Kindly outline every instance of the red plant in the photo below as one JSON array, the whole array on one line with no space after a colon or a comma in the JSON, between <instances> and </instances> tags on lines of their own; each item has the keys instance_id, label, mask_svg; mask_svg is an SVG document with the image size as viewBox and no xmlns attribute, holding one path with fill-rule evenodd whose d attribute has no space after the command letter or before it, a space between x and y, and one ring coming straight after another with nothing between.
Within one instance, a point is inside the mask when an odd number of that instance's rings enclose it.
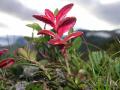
<instances>
[{"instance_id":1,"label":"red plant","mask_svg":"<svg viewBox=\"0 0 120 90\"><path fill-rule=\"evenodd\" d=\"M73 5L74 4L69 4L63 7L63 8L59 10L56 16L53 14L53 12L48 9L45 9L45 15L34 15L32 16L39 20L44 22L44 23L48 24L53 27L56 32L56 34L57 32L60 37L66 32L73 27L76 22L76 18L74 17L66 17L65 19L66 14L70 11Z\"/></svg>"},{"instance_id":2,"label":"red plant","mask_svg":"<svg viewBox=\"0 0 120 90\"><path fill-rule=\"evenodd\" d=\"M55 32L53 32L46 30L42 30L38 32L38 36L40 34L48 35L52 37L54 39L49 40L48 43L53 45L57 45L61 47L61 51L64 55L66 51L66 47L67 48L69 44L66 42L74 38L81 36L83 33L84 32L80 32L78 31L71 34L62 39L62 38L58 36L60 35L53 33Z\"/></svg>"},{"instance_id":3,"label":"red plant","mask_svg":"<svg viewBox=\"0 0 120 90\"><path fill-rule=\"evenodd\" d=\"M14 64L14 62L15 62L13 58L7 58L7 59L0 61L0 68L7 68ZM9 50L7 49L2 49L4 50L0 50L0 56L7 52Z\"/></svg>"},{"instance_id":4,"label":"red plant","mask_svg":"<svg viewBox=\"0 0 120 90\"><path fill-rule=\"evenodd\" d=\"M9 50L7 49L2 49L4 50L0 50L0 56L7 52Z\"/></svg>"},{"instance_id":5,"label":"red plant","mask_svg":"<svg viewBox=\"0 0 120 90\"><path fill-rule=\"evenodd\" d=\"M2 60L0 63L0 68L7 68L14 64L14 62L15 62L13 58L7 58L9 59Z\"/></svg>"},{"instance_id":6,"label":"red plant","mask_svg":"<svg viewBox=\"0 0 120 90\"><path fill-rule=\"evenodd\" d=\"M63 8L59 10L56 16L53 14L53 12L48 9L45 9L45 15L34 15L32 16L39 20L45 23L50 25L51 26L52 26L55 31L55 33L51 31L47 30L43 29L45 30L41 30L38 32L38 36L40 34L48 35L52 37L52 39L48 41L48 43L53 45L57 45L61 47L61 51L64 55L66 52L66 48L70 45L66 42L73 38L75 38L80 36L84 33L82 32L75 32L69 35L63 39L62 37L64 33L68 31L74 26L76 22L76 18L74 17L65 17L68 12L70 11L73 6L73 4L69 4L63 7Z\"/></svg>"}]
</instances>

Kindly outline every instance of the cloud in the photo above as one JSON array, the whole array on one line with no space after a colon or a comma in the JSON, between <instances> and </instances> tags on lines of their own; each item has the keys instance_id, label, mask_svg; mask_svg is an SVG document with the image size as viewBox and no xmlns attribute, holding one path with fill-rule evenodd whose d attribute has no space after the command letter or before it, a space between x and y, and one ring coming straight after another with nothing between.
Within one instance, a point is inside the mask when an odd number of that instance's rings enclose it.
<instances>
[{"instance_id":1,"label":"cloud","mask_svg":"<svg viewBox=\"0 0 120 90\"><path fill-rule=\"evenodd\" d=\"M116 3L104 5L100 5L96 7L93 11L94 14L101 19L105 20L110 23L115 25L119 25L120 23L120 2L118 2Z\"/></svg>"},{"instance_id":2,"label":"cloud","mask_svg":"<svg viewBox=\"0 0 120 90\"><path fill-rule=\"evenodd\" d=\"M101 0L69 0L75 2L77 3L75 4L78 4L82 6L84 6L85 9L90 11L90 12L94 14L94 16L100 19L109 23L113 25L119 25L120 23L120 1L115 3L116 2L109 4L103 4L99 1Z\"/></svg>"},{"instance_id":3,"label":"cloud","mask_svg":"<svg viewBox=\"0 0 120 90\"><path fill-rule=\"evenodd\" d=\"M69 1L76 2L74 3L87 7L85 8L89 7L89 8L93 6L97 3L97 5L99 1L97 0L71 0Z\"/></svg>"},{"instance_id":4,"label":"cloud","mask_svg":"<svg viewBox=\"0 0 120 90\"><path fill-rule=\"evenodd\" d=\"M20 18L24 20L31 20L32 19L31 16L35 13L37 12L35 10L31 10L31 9L26 7L23 5L17 0L0 0L0 11L13 15Z\"/></svg>"},{"instance_id":5,"label":"cloud","mask_svg":"<svg viewBox=\"0 0 120 90\"><path fill-rule=\"evenodd\" d=\"M6 24L0 23L0 27L8 27Z\"/></svg>"}]
</instances>

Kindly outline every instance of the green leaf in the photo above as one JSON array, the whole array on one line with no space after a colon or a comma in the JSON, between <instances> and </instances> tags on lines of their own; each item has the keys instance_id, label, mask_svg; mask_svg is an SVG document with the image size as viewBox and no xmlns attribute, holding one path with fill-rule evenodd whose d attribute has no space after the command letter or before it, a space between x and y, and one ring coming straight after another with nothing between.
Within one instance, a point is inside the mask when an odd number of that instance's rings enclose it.
<instances>
[{"instance_id":1,"label":"green leaf","mask_svg":"<svg viewBox=\"0 0 120 90\"><path fill-rule=\"evenodd\" d=\"M47 65L49 63L48 60L42 59L44 60L40 60L40 63L43 65Z\"/></svg>"},{"instance_id":2,"label":"green leaf","mask_svg":"<svg viewBox=\"0 0 120 90\"><path fill-rule=\"evenodd\" d=\"M17 53L21 56L25 58L29 58L28 55L27 51L23 48L18 48Z\"/></svg>"},{"instance_id":3,"label":"green leaf","mask_svg":"<svg viewBox=\"0 0 120 90\"><path fill-rule=\"evenodd\" d=\"M73 33L74 29L72 27L71 29L68 33L68 35L72 33Z\"/></svg>"},{"instance_id":4,"label":"green leaf","mask_svg":"<svg viewBox=\"0 0 120 90\"><path fill-rule=\"evenodd\" d=\"M68 86L64 87L64 89L62 90L73 90L69 87Z\"/></svg>"},{"instance_id":5,"label":"green leaf","mask_svg":"<svg viewBox=\"0 0 120 90\"><path fill-rule=\"evenodd\" d=\"M119 78L120 76L120 62L116 62L115 65L115 71Z\"/></svg>"},{"instance_id":6,"label":"green leaf","mask_svg":"<svg viewBox=\"0 0 120 90\"><path fill-rule=\"evenodd\" d=\"M42 30L41 26L39 24L35 23L31 24L29 24L25 25L37 31Z\"/></svg>"},{"instance_id":7,"label":"green leaf","mask_svg":"<svg viewBox=\"0 0 120 90\"><path fill-rule=\"evenodd\" d=\"M45 37L41 37L39 38L41 42L46 42L50 40L50 36L43 36Z\"/></svg>"},{"instance_id":8,"label":"green leaf","mask_svg":"<svg viewBox=\"0 0 120 90\"><path fill-rule=\"evenodd\" d=\"M34 84L35 83L30 83L32 84L27 85L25 90L43 90L43 85L42 85L38 83Z\"/></svg>"},{"instance_id":9,"label":"green leaf","mask_svg":"<svg viewBox=\"0 0 120 90\"><path fill-rule=\"evenodd\" d=\"M29 59L32 60L36 60L36 58L37 52L35 50L31 50L27 53L29 53Z\"/></svg>"},{"instance_id":10,"label":"green leaf","mask_svg":"<svg viewBox=\"0 0 120 90\"><path fill-rule=\"evenodd\" d=\"M75 39L74 40L72 43L72 45L69 49L69 51L73 51L75 48L76 50L80 47L81 43L81 39L82 38L78 37Z\"/></svg>"},{"instance_id":11,"label":"green leaf","mask_svg":"<svg viewBox=\"0 0 120 90\"><path fill-rule=\"evenodd\" d=\"M54 12L55 17L56 16L59 10L58 9L57 7Z\"/></svg>"}]
</instances>

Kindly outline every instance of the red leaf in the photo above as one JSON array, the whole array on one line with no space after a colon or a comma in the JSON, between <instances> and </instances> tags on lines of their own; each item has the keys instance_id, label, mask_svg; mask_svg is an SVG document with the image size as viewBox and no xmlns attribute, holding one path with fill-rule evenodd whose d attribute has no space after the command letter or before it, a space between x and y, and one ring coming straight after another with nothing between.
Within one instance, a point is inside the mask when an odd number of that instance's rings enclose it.
<instances>
[{"instance_id":1,"label":"red leaf","mask_svg":"<svg viewBox=\"0 0 120 90\"><path fill-rule=\"evenodd\" d=\"M60 39L55 38L57 39L52 39L47 43L54 45L65 45L67 43Z\"/></svg>"},{"instance_id":2,"label":"red leaf","mask_svg":"<svg viewBox=\"0 0 120 90\"><path fill-rule=\"evenodd\" d=\"M2 49L4 50L0 50L0 56L8 51L8 49Z\"/></svg>"},{"instance_id":3,"label":"red leaf","mask_svg":"<svg viewBox=\"0 0 120 90\"><path fill-rule=\"evenodd\" d=\"M55 19L53 12L48 9L45 9L45 14L53 23Z\"/></svg>"},{"instance_id":4,"label":"red leaf","mask_svg":"<svg viewBox=\"0 0 120 90\"><path fill-rule=\"evenodd\" d=\"M54 22L46 16L42 15L33 15L33 17L43 22L52 26L53 28L54 26Z\"/></svg>"},{"instance_id":5,"label":"red leaf","mask_svg":"<svg viewBox=\"0 0 120 90\"><path fill-rule=\"evenodd\" d=\"M0 68L8 68L9 67L15 63L14 59L10 58L3 60L0 62Z\"/></svg>"},{"instance_id":6,"label":"red leaf","mask_svg":"<svg viewBox=\"0 0 120 90\"><path fill-rule=\"evenodd\" d=\"M59 25L57 29L58 35L61 37L64 33L68 31L74 26L76 22L76 18L74 17L68 17L64 19L59 23Z\"/></svg>"},{"instance_id":7,"label":"red leaf","mask_svg":"<svg viewBox=\"0 0 120 90\"><path fill-rule=\"evenodd\" d=\"M40 30L38 33L38 35L41 34L52 36L53 38L57 38L58 36L54 33L48 30Z\"/></svg>"},{"instance_id":8,"label":"red leaf","mask_svg":"<svg viewBox=\"0 0 120 90\"><path fill-rule=\"evenodd\" d=\"M83 32L78 31L76 32L71 34L64 38L65 43L66 42L71 39L81 36L83 33Z\"/></svg>"},{"instance_id":9,"label":"red leaf","mask_svg":"<svg viewBox=\"0 0 120 90\"><path fill-rule=\"evenodd\" d=\"M60 10L56 16L56 21L57 23L66 16L66 15L71 9L73 5L72 3L67 5L66 5L62 8Z\"/></svg>"}]
</instances>

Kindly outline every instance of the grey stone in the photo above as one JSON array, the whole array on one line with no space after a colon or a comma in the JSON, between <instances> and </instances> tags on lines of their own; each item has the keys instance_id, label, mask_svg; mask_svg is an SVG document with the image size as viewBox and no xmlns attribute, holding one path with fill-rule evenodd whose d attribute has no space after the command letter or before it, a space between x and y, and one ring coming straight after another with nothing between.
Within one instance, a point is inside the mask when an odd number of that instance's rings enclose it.
<instances>
[{"instance_id":1,"label":"grey stone","mask_svg":"<svg viewBox=\"0 0 120 90\"><path fill-rule=\"evenodd\" d=\"M35 73L39 71L39 68L34 66L24 66L23 76L28 77L26 78L33 77Z\"/></svg>"},{"instance_id":2,"label":"grey stone","mask_svg":"<svg viewBox=\"0 0 120 90\"><path fill-rule=\"evenodd\" d=\"M17 82L17 84L15 86L16 90L25 90L26 86L28 83L25 81L19 81L21 82Z\"/></svg>"}]
</instances>

